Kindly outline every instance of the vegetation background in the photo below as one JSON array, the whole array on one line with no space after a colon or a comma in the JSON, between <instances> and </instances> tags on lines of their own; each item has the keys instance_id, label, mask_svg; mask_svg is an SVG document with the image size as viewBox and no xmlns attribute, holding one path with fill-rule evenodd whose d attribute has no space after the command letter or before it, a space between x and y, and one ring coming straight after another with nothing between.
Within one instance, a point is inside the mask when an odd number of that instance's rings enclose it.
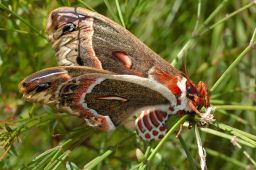
<instances>
[{"instance_id":1,"label":"vegetation background","mask_svg":"<svg viewBox=\"0 0 256 170\"><path fill-rule=\"evenodd\" d=\"M0 169L82 169L200 169L200 157L198 153L198 148L201 140L207 154L206 163L208 169L223 169L227 170L240 169L256 169L256 106L256 88L255 84L256 70L255 44L256 8L255 2L247 0L219 0L215 1L205 0L118 0L59 0L55 1L47 0L0 0L0 142L1 149L0 160ZM124 26L155 51L175 66L181 69L181 64L185 55L187 61L186 66L192 80L196 82L200 80L207 82L211 93L211 104L215 106L216 110L214 114L216 121L207 128L184 128L180 137L176 139L174 128L178 127L177 118L170 121L170 135L165 139L159 142L146 143L140 140L132 129L121 127L111 133L99 133L85 126L79 119L64 113L58 113L53 109L47 106L35 105L23 101L17 87L18 83L28 75L41 69L57 65L53 50L47 40L44 32L47 17L50 11L61 6L78 6L92 9L110 18Z\"/></svg>"}]
</instances>

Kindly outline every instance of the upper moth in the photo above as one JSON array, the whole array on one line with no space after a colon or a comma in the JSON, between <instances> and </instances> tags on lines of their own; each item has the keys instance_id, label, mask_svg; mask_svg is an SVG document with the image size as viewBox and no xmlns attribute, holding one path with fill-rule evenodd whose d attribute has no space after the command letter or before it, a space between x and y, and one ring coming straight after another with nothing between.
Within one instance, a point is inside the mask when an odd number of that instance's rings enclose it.
<instances>
[{"instance_id":1,"label":"upper moth","mask_svg":"<svg viewBox=\"0 0 256 170\"><path fill-rule=\"evenodd\" d=\"M111 20L97 13L82 8L62 7L51 12L49 16L46 30L49 40L56 51L57 60L60 67L49 68L30 75L19 84L19 88L25 100L33 102L39 102L55 106L58 110L65 111L79 116L86 120L87 124L104 131L111 130L120 124L132 114L141 112L135 122L137 134L145 140L157 140L162 138L165 134L167 130L165 124L170 116L176 114L186 113L204 115L198 111L201 107L210 108L207 86L204 82L200 82L196 85L180 71L176 69L150 49L137 38L124 28Z\"/></svg>"}]
</instances>

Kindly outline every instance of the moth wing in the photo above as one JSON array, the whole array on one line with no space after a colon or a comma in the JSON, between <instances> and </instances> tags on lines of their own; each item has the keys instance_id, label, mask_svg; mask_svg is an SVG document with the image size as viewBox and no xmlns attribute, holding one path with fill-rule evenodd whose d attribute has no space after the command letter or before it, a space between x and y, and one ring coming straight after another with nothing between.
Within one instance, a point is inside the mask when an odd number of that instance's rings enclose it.
<instances>
[{"instance_id":1,"label":"moth wing","mask_svg":"<svg viewBox=\"0 0 256 170\"><path fill-rule=\"evenodd\" d=\"M95 125L104 127L103 130L109 130L121 123L132 114L150 108L155 108L161 110L165 110L176 100L174 95L169 92L168 88L153 80L131 75L117 75L113 73L98 69L83 67L66 67L62 66L45 69L35 73L23 80L19 85L20 92L22 93L25 100L56 106L58 110L68 112L85 118L87 122ZM103 124L108 125L112 123L112 127L103 126Z\"/></svg>"},{"instance_id":2,"label":"moth wing","mask_svg":"<svg viewBox=\"0 0 256 170\"><path fill-rule=\"evenodd\" d=\"M47 31L50 42L52 42L53 47L56 51L56 54L59 65L83 65L111 71L120 74L127 74L136 75L142 77L148 77L153 71L158 69L173 75L180 74L180 72L173 67L154 52L127 30L113 21L97 13L82 8L64 7L53 10L48 18Z\"/></svg>"},{"instance_id":3,"label":"moth wing","mask_svg":"<svg viewBox=\"0 0 256 170\"><path fill-rule=\"evenodd\" d=\"M168 93L168 89L164 86L157 82L149 79L130 75L117 75L94 73L89 73L72 79L62 84L58 92L58 108L80 116L85 117L88 121L94 119L104 116L109 122L111 121L114 127L119 125L126 119L133 114L149 108L156 108L160 110L168 110L168 108L175 98L172 94Z\"/></svg>"},{"instance_id":4,"label":"moth wing","mask_svg":"<svg viewBox=\"0 0 256 170\"><path fill-rule=\"evenodd\" d=\"M138 135L139 136L144 140L150 141L153 140L159 140L163 138L167 132L166 123L166 122L169 118L171 116L167 113L160 110L151 109L147 109L147 110L142 111L138 117L137 118L135 122L136 131Z\"/></svg>"}]
</instances>

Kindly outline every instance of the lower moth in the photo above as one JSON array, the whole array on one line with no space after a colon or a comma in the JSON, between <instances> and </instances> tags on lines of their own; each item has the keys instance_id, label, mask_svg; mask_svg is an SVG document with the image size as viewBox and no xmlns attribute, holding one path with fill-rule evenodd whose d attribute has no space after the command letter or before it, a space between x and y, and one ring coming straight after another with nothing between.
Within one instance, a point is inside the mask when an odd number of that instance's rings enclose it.
<instances>
[{"instance_id":1,"label":"lower moth","mask_svg":"<svg viewBox=\"0 0 256 170\"><path fill-rule=\"evenodd\" d=\"M46 104L56 107L58 110L70 113L78 116L85 120L88 125L103 131L113 130L133 114L140 113L135 122L136 132L143 140L159 140L167 133L166 122L170 116L178 114L189 114L193 115L198 114L201 118L205 115L198 110L203 107L209 110L210 106L207 85L201 81L196 85L183 73L175 68L150 49L137 38L124 28L111 20L97 13L82 8L62 7L51 12L48 19L46 31L48 35L49 40L56 51L56 55L59 66L45 69L35 73L29 76L19 83L19 89L26 101Z\"/></svg>"}]
</instances>

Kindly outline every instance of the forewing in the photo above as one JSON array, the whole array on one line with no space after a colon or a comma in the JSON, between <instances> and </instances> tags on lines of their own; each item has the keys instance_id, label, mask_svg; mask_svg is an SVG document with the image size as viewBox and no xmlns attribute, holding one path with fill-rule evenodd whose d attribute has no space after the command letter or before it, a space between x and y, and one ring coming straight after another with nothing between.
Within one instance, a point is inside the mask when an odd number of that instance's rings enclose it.
<instances>
[{"instance_id":1,"label":"forewing","mask_svg":"<svg viewBox=\"0 0 256 170\"><path fill-rule=\"evenodd\" d=\"M137 38L124 28L111 20L97 13L81 8L62 7L52 11L49 17L47 27L47 32L49 36L49 39L57 53L56 54L59 65L83 65L111 71L120 74L130 74L144 77L148 77L153 70L161 70L173 75L180 74L177 70L150 49Z\"/></svg>"}]
</instances>

